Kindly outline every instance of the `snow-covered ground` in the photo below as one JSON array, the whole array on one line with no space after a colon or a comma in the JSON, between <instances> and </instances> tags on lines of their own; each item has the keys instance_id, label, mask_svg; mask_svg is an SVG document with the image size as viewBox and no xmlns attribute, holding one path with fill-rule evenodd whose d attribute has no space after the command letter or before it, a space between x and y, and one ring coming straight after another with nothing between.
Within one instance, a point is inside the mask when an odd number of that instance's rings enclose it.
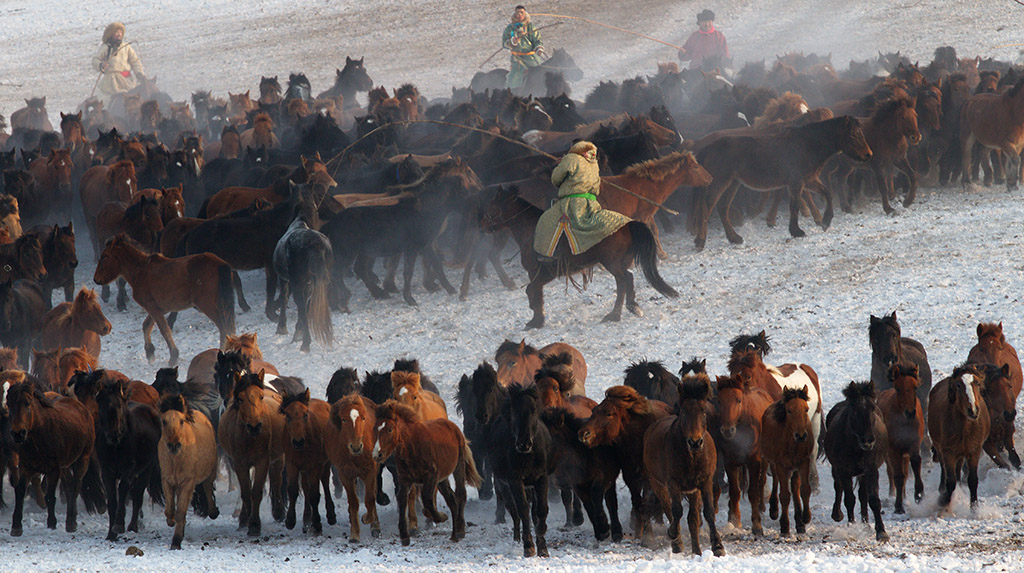
<instances>
[{"instance_id":1,"label":"snow-covered ground","mask_svg":"<svg viewBox=\"0 0 1024 573\"><path fill-rule=\"evenodd\" d=\"M724 372L729 338L765 328L773 338L773 361L806 361L820 373L826 407L839 401L844 384L869 376L868 317L898 310L904 334L925 344L937 381L967 356L978 321L1003 321L1010 343L1024 344L1022 193L993 189L923 189L916 204L887 218L876 204L862 205L856 215L840 214L827 233L804 223L809 236L798 241L753 219L739 229L747 243L732 247L713 225L706 251L695 254L689 235L666 236L663 276L682 293L678 300L665 300L637 277L643 319L627 315L620 324L599 323L613 301L613 280L601 271L585 294L554 283L547 288L548 327L537 333L521 331L529 315L523 291L507 292L493 279L475 283L468 302L415 289L419 307L407 307L399 300L375 301L357 284L350 315L334 315L335 345L303 354L258 311L238 315L238 331L258 331L264 355L284 373L301 376L320 397L333 370L345 364L362 370L385 368L398 356L416 356L452 404L455 383L507 338L543 344L562 339L578 347L589 361L588 394L598 399L633 359L662 359L673 369L692 355L707 357L711 374ZM201 570L479 569L642 570L677 568L744 570L1021 570L1023 475L998 469L983 460L980 507L971 510L959 488L949 513L936 510L937 467L926 463L926 499L906 516L892 516L892 498L883 500L891 543L877 544L868 525L835 525L828 517L832 496L827 463L819 465L823 489L812 498L812 521L805 536L781 541L775 523L766 519L766 538L751 538L745 504L743 531L725 527L726 558L671 556L667 545L648 551L631 542L595 546L589 525L564 532L561 505L553 503L549 520L550 560L524 560L507 527L493 525L493 502L480 502L470 490L468 538L456 545L447 540L448 525L424 531L408 549L399 546L394 505L381 509L384 537L355 546L346 542L347 518L315 539L273 523L264 503L264 537L252 541L229 518L238 496L219 483L222 517L213 522L190 518L182 553L168 552L170 534L157 508L146 508L145 530L115 544L104 541L106 516L81 516L78 534L46 530L42 513L28 514L23 539L3 535L11 510L0 511L0 570L166 570L185 566ZM123 18L149 73L179 100L198 88L237 92L256 88L259 76L305 70L317 90L330 82L347 55L367 57L367 67L378 84L417 83L428 96L443 96L452 85L463 85L494 46L509 7L499 2L392 1L372 3L201 2L119 5L104 0L78 6L46 1L11 0L0 3L0 82L24 84L23 88L0 87L0 112L7 116L25 96L47 94L52 115L75 108L96 79L87 65L107 21ZM1019 40L1000 24L1012 22L1016 5L928 0L900 2L772 1L709 2L739 61L797 50L832 52L835 63L898 49L926 62L935 46L951 43L963 53L1015 57L1014 49L989 49ZM620 78L652 70L656 61L673 59L672 49L572 23L547 33L548 44L569 47L588 74L578 93L602 77ZM581 15L679 42L689 33L699 2L588 3L572 1L529 6L534 11ZM141 336L142 313L134 302L125 314L105 305L115 331L104 339L102 364L148 382L167 357L166 346L156 337L158 364L146 363ZM197 312L184 312L174 332L184 360L216 344L216 329ZM243 272L251 304L262 309L263 275ZM86 250L77 281L90 286L94 267ZM526 281L512 250L507 268L520 286ZM123 555L131 543L146 551L139 559ZM628 497L620 494L621 515L627 515Z\"/></svg>"}]
</instances>

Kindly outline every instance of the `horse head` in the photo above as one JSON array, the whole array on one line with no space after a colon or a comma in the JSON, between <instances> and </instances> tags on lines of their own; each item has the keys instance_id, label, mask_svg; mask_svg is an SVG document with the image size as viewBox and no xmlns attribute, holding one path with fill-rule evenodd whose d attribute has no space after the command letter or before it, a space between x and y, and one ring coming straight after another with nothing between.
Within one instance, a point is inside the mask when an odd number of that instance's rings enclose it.
<instances>
[{"instance_id":1,"label":"horse head","mask_svg":"<svg viewBox=\"0 0 1024 573\"><path fill-rule=\"evenodd\" d=\"M845 398L846 427L845 434L854 439L858 448L863 451L872 451L876 446L876 437L874 429L877 408L875 404L876 397L874 383L868 380L867 382L852 382L842 391Z\"/></svg>"},{"instance_id":2,"label":"horse head","mask_svg":"<svg viewBox=\"0 0 1024 573\"><path fill-rule=\"evenodd\" d=\"M902 411L907 418L913 421L916 417L919 402L916 393L920 384L919 369L917 365L893 364L889 368L887 374L890 382L895 390L895 404L898 411Z\"/></svg>"},{"instance_id":3,"label":"horse head","mask_svg":"<svg viewBox=\"0 0 1024 573\"><path fill-rule=\"evenodd\" d=\"M178 393L163 397L160 403L161 420L162 430L161 441L171 455L177 455L183 446L189 446L195 444L195 436L191 430L195 420L193 411L188 405L184 397Z\"/></svg>"},{"instance_id":4,"label":"horse head","mask_svg":"<svg viewBox=\"0 0 1024 573\"><path fill-rule=\"evenodd\" d=\"M244 426L249 436L253 438L259 437L263 433L266 408L264 401L264 394L265 390L264 381L265 371L261 370L255 374L234 372L234 386L232 390L232 401L229 407L237 411L240 423Z\"/></svg>"},{"instance_id":5,"label":"horse head","mask_svg":"<svg viewBox=\"0 0 1024 573\"><path fill-rule=\"evenodd\" d=\"M471 378L472 390L476 405L476 421L483 425L490 424L499 414L501 408L508 394L505 386L499 383L497 371L485 360L474 372Z\"/></svg>"},{"instance_id":6,"label":"horse head","mask_svg":"<svg viewBox=\"0 0 1024 573\"><path fill-rule=\"evenodd\" d=\"M673 407L678 402L677 385L679 379L666 369L661 362L643 360L638 362L631 363L624 373L625 375L624 384L636 390L639 394L648 398L660 400Z\"/></svg>"},{"instance_id":7,"label":"horse head","mask_svg":"<svg viewBox=\"0 0 1024 573\"><path fill-rule=\"evenodd\" d=\"M766 418L783 427L782 435L787 438L792 437L793 441L798 444L807 442L813 435L808 413L809 409L808 400L808 388L805 386L801 388L784 388L782 398L766 410Z\"/></svg>"},{"instance_id":8,"label":"horse head","mask_svg":"<svg viewBox=\"0 0 1024 573\"><path fill-rule=\"evenodd\" d=\"M521 454L528 454L532 452L540 425L539 421L540 411L540 401L539 392L536 386L527 386L513 385L508 388L509 396L509 411L511 435L516 451Z\"/></svg>"},{"instance_id":9,"label":"horse head","mask_svg":"<svg viewBox=\"0 0 1024 573\"><path fill-rule=\"evenodd\" d=\"M115 382L104 384L97 393L96 398L99 414L97 420L98 427L106 442L111 445L120 443L127 431L126 414L129 393L128 388L128 381L119 380Z\"/></svg>"},{"instance_id":10,"label":"horse head","mask_svg":"<svg viewBox=\"0 0 1024 573\"><path fill-rule=\"evenodd\" d=\"M41 410L53 407L53 400L45 396L43 392L37 385L30 381L23 381L11 385L7 391L6 403L10 422L10 433L13 440L16 444L25 442L28 438L28 434L40 424L38 419L42 414Z\"/></svg>"},{"instance_id":11,"label":"horse head","mask_svg":"<svg viewBox=\"0 0 1024 573\"><path fill-rule=\"evenodd\" d=\"M285 420L285 436L290 442L292 447L296 450L303 450L311 439L310 432L311 427L309 423L310 390L308 388L303 392L291 394L284 397L279 408L279 413L283 415Z\"/></svg>"},{"instance_id":12,"label":"horse head","mask_svg":"<svg viewBox=\"0 0 1024 573\"><path fill-rule=\"evenodd\" d=\"M895 311L880 318L871 315L869 329L869 340L873 355L877 357L887 369L902 360L901 331Z\"/></svg>"},{"instance_id":13,"label":"horse head","mask_svg":"<svg viewBox=\"0 0 1024 573\"><path fill-rule=\"evenodd\" d=\"M356 59L346 56L346 64L342 70L336 70L336 86L342 89L343 92L357 92L370 90L373 86L373 81L365 70L364 63L364 58Z\"/></svg>"},{"instance_id":14,"label":"horse head","mask_svg":"<svg viewBox=\"0 0 1024 573\"><path fill-rule=\"evenodd\" d=\"M359 456L373 448L373 437L376 421L374 409L368 408L364 397L357 394L353 394L344 397L334 403L331 409L330 421L340 433L341 443L345 445L352 456Z\"/></svg>"}]
</instances>

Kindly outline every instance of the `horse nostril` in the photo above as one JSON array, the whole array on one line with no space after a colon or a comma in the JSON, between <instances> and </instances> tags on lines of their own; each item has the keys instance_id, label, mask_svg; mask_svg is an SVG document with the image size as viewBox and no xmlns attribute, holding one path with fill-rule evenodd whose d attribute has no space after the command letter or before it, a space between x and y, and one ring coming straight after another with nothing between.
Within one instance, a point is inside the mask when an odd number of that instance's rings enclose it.
<instances>
[{"instance_id":1,"label":"horse nostril","mask_svg":"<svg viewBox=\"0 0 1024 573\"><path fill-rule=\"evenodd\" d=\"M1003 415L1006 420L1006 421L1011 422L1015 419L1016 413L1016 409L1012 410L1005 411Z\"/></svg>"},{"instance_id":2,"label":"horse nostril","mask_svg":"<svg viewBox=\"0 0 1024 573\"><path fill-rule=\"evenodd\" d=\"M18 443L24 442L27 438L27 430L20 430L11 432L13 440Z\"/></svg>"},{"instance_id":3,"label":"horse nostril","mask_svg":"<svg viewBox=\"0 0 1024 573\"><path fill-rule=\"evenodd\" d=\"M807 438L808 434L805 432L801 433L796 433L794 434L794 438L796 443L803 443Z\"/></svg>"},{"instance_id":4,"label":"horse nostril","mask_svg":"<svg viewBox=\"0 0 1024 573\"><path fill-rule=\"evenodd\" d=\"M733 438L736 434L736 430L735 426L726 427L722 428L722 433L723 437L729 439Z\"/></svg>"},{"instance_id":5,"label":"horse nostril","mask_svg":"<svg viewBox=\"0 0 1024 573\"><path fill-rule=\"evenodd\" d=\"M69 266L73 269L77 267L78 265L78 261L76 260L72 260L69 264Z\"/></svg>"},{"instance_id":6,"label":"horse nostril","mask_svg":"<svg viewBox=\"0 0 1024 573\"><path fill-rule=\"evenodd\" d=\"M694 450L697 450L701 448L703 444L703 438L699 438L695 440L691 439L687 439L687 442L690 448Z\"/></svg>"},{"instance_id":7,"label":"horse nostril","mask_svg":"<svg viewBox=\"0 0 1024 573\"><path fill-rule=\"evenodd\" d=\"M916 416L916 410L906 410L905 412L905 416L909 419L914 419Z\"/></svg>"},{"instance_id":8,"label":"horse nostril","mask_svg":"<svg viewBox=\"0 0 1024 573\"><path fill-rule=\"evenodd\" d=\"M253 436L257 436L260 432L262 427L262 422L254 425L252 424L247 425L249 433Z\"/></svg>"}]
</instances>

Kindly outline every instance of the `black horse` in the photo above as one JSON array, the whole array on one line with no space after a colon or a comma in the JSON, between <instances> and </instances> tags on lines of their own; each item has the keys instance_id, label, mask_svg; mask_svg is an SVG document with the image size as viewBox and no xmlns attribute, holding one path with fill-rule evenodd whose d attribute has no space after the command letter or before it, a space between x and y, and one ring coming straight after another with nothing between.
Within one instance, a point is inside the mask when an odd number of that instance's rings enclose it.
<instances>
[{"instance_id":1,"label":"black horse","mask_svg":"<svg viewBox=\"0 0 1024 573\"><path fill-rule=\"evenodd\" d=\"M126 502L130 492L132 503L132 517L126 531L138 532L139 518L145 491L148 487L152 498L158 503L163 502L162 487L157 456L157 445L161 437L161 426L160 415L152 405L129 401L127 381L121 381L101 386L96 396L98 408L96 448L106 495L108 519L107 541L117 541L118 535L125 532Z\"/></svg>"},{"instance_id":2,"label":"black horse","mask_svg":"<svg viewBox=\"0 0 1024 573\"><path fill-rule=\"evenodd\" d=\"M874 515L876 537L877 541L888 541L889 537L882 522L878 483L879 468L887 456L887 431L881 411L877 408L874 384L869 382L851 382L843 391L845 400L835 405L827 414L824 447L827 458L831 464L835 490L835 499L832 512L832 519L839 522L844 518L841 505L844 501L849 522L855 522L854 478L858 478L862 520L868 522L867 509L869 505Z\"/></svg>"},{"instance_id":3,"label":"black horse","mask_svg":"<svg viewBox=\"0 0 1024 573\"><path fill-rule=\"evenodd\" d=\"M346 63L344 68L336 71L335 84L329 89L317 95L317 99L325 97L336 97L341 96L343 100L344 109L358 107L356 96L357 92L368 92L373 86L373 81L366 71L364 65L364 57L356 60L346 56Z\"/></svg>"},{"instance_id":4,"label":"black horse","mask_svg":"<svg viewBox=\"0 0 1024 573\"><path fill-rule=\"evenodd\" d=\"M638 362L631 363L624 373L625 377L623 384L636 389L638 393L650 399L660 400L669 406L670 411L674 411L679 403L678 386L680 379L666 369L661 362L643 360ZM688 365L684 364L685 371Z\"/></svg>"},{"instance_id":5,"label":"black horse","mask_svg":"<svg viewBox=\"0 0 1024 573\"><path fill-rule=\"evenodd\" d=\"M238 351L218 352L217 361L214 367L214 379L218 393L226 405L233 394L236 377L252 373L252 361L250 357ZM263 382L264 387L283 396L305 392L306 387L300 378L287 376L276 376L269 374L265 374Z\"/></svg>"},{"instance_id":6,"label":"black horse","mask_svg":"<svg viewBox=\"0 0 1024 573\"><path fill-rule=\"evenodd\" d=\"M326 397L328 402L332 404L337 401L346 396L360 393L362 386L359 381L358 374L354 368L341 367L335 371L330 380L326 390Z\"/></svg>"},{"instance_id":7,"label":"black horse","mask_svg":"<svg viewBox=\"0 0 1024 573\"><path fill-rule=\"evenodd\" d=\"M189 407L202 413L209 419L215 431L218 429L220 416L224 406L224 402L219 394L215 384L190 378L184 382L178 382L178 367L162 368L157 371L152 386L160 393L161 397L169 395L180 395L184 397ZM198 497L205 498L205 495Z\"/></svg>"}]
</instances>

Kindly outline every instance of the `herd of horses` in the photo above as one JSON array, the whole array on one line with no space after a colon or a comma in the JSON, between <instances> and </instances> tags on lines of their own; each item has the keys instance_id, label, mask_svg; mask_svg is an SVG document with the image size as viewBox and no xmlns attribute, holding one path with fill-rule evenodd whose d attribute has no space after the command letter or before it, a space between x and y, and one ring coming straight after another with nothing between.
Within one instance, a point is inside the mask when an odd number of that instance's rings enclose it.
<instances>
[{"instance_id":1,"label":"herd of horses","mask_svg":"<svg viewBox=\"0 0 1024 573\"><path fill-rule=\"evenodd\" d=\"M109 106L90 98L53 128L41 97L11 115L12 134L0 134L0 292L0 477L8 472L15 496L11 535L21 535L25 496L32 492L55 529L58 484L67 508L65 529L76 531L79 496L89 512L108 513L108 540L138 529L146 491L174 529L171 547L180 549L189 508L201 517L219 517L214 484L223 460L240 491L239 528L259 537L265 491L275 520L296 527L298 493L303 495L302 531L322 533L321 498L329 525L338 522L330 485L347 494L350 542L360 541L360 523L381 536L377 506L391 503L381 484L384 468L392 474L402 543L407 546L419 528L417 504L431 524L451 520L453 543L466 536L467 485L496 500L496 521L509 517L526 556L547 554L548 490L558 489L570 527L590 521L597 541L624 539L615 484L621 475L629 494L633 538L652 544L652 522L667 519L672 550L681 553L684 496L692 551L700 553L698 529L705 520L713 553L726 553L715 520L719 496L728 487L728 521L740 526L742 489L747 489L752 533L762 535L764 509L790 535L789 504L798 535L806 530L820 451L832 464L835 521L873 514L877 540L885 540L877 478L884 462L899 514L905 511L906 482L913 471L915 502L923 499L922 456L941 464L940 503L947 506L962 476L975 503L982 452L1001 467L1021 466L1013 441L1021 367L999 324L981 324L968 360L935 385L923 346L902 336L895 314L870 318L871 381L848 385L842 402L825 408L816 371L808 364L763 362L771 350L766 333L733 339L727 375L710 377L701 359L684 363L677 377L659 362L637 361L599 403L585 395L586 361L571 345L536 348L506 340L494 358L462 377L456 393L462 428L449 420L449 407L416 361L400 360L386 372L335 371L323 400L263 359L254 335L235 336L235 307L250 310L237 271L263 269L266 275L265 315L285 334L289 293L298 311L293 334L303 350L333 341L332 311L350 312L352 276L377 300L398 292L397 269L403 264L402 298L411 306L418 259L426 290L456 293L445 268L463 267L460 296L467 299L472 275L492 266L506 289L516 286L502 267L501 254L511 237L528 276L529 329L545 325L543 286L601 265L616 281L616 301L604 320L620 321L623 308L640 316L631 266L663 297L679 296L658 272L661 227L675 227L678 210L704 249L712 210L716 209L729 242L741 243L736 224L766 208L769 225L788 192L790 235L800 238L802 210L826 230L834 219L833 194L847 211L859 193L877 193L887 214L898 188L906 188L903 207L912 205L921 178L997 181L1013 190L1021 179L1024 117L1024 76L1010 64L960 58L945 46L925 68L892 53L837 73L828 58L795 54L743 67L734 78L660 65L656 75L601 83L581 102L569 97L579 69L564 50L532 72L521 94L493 86L496 75L483 74L449 97L427 101L412 84L376 89L361 60L347 58L332 87L315 96L305 74L261 78L258 95L196 91L189 102L175 102L148 79ZM556 193L548 179L558 154L582 137L597 144L602 167L601 204L634 220L578 256L561 246L551 262L532 250L535 223ZM116 281L118 311L132 298L142 309L146 358L155 360L152 330L156 326L169 348L169 363L150 385L100 365L101 339L112 329L101 308ZM181 383L173 328L178 311L198 309L218 327L218 345L193 358ZM76 227L87 231L101 294L83 288L75 295ZM63 289L66 301L52 308L52 289ZM437 492L446 500L451 517L437 510Z\"/></svg>"},{"instance_id":2,"label":"herd of horses","mask_svg":"<svg viewBox=\"0 0 1024 573\"><path fill-rule=\"evenodd\" d=\"M726 554L716 521L721 494L728 488L727 521L742 528L741 499L746 489L751 534L763 537L762 512L778 520L781 537L791 536L790 505L796 534L804 534L811 519L810 495L818 480L819 447L831 466L835 495L831 519L857 521L856 500L865 524L871 508L878 542L889 540L882 518L878 476L885 465L897 515L906 512L907 482L913 472L913 501L923 500L922 462L925 455L939 465L938 504L948 507L959 482L966 480L972 507L978 502L978 464L984 454L1000 467L1021 467L1014 444L1016 401L1023 383L1019 358L998 324L981 323L966 360L933 386L926 353L918 342L902 336L895 312L869 321L873 379L848 384L841 402L826 408L815 368L801 363L770 364L764 360L773 350L766 332L734 337L726 374L710 377L703 359L684 361L676 376L661 362L643 359L627 366L622 384L608 388L601 403L586 396L587 361L578 350L563 342L540 348L505 340L489 360L461 377L454 395L462 427L449 420L450 408L416 360L397 359L391 370L366 372L362 380L353 368L337 368L327 385L325 399L314 398L301 379L280 374L263 356L254 334L227 337L225 350L211 348L193 357L184 383L176 367L157 370L152 385L102 367L84 351L65 376L59 366L20 371L9 355L0 376L0 477L7 472L15 493L11 535L22 536L25 497L32 494L47 513L47 528L56 528L57 486L62 487L68 533L77 530L79 496L89 513L108 513L107 541L138 530L147 490L151 504L164 506L167 525L174 527L170 548L181 549L188 512L215 520L220 514L214 485L223 462L239 492L238 528L255 537L263 533L260 507L269 491L272 518L292 530L298 523L298 495L303 493L302 532L322 534L321 498L329 525L338 523L333 497L348 496L349 542L360 543L362 523L376 538L382 536L378 507L392 503L382 484L385 469L393 476L400 542L407 546L419 530L417 504L431 524L451 522L453 543L466 537L467 486L477 489L480 500L495 499L495 522L511 517L513 539L523 543L524 556L547 556L549 490L558 489L569 528L590 521L597 542L624 540L616 483L621 476L630 497L629 523L634 541L654 547L653 523L665 520L672 551L685 551L680 525L685 497L691 550L700 555L700 521L706 522L713 554ZM451 516L437 510L436 494L443 496ZM773 477L766 505L767 475ZM133 511L126 527L128 501Z\"/></svg>"}]
</instances>

